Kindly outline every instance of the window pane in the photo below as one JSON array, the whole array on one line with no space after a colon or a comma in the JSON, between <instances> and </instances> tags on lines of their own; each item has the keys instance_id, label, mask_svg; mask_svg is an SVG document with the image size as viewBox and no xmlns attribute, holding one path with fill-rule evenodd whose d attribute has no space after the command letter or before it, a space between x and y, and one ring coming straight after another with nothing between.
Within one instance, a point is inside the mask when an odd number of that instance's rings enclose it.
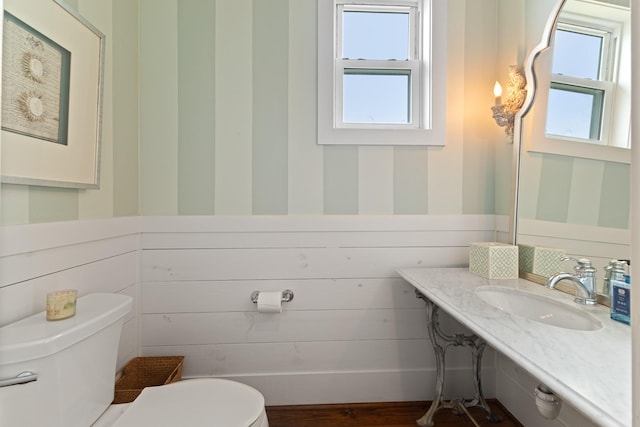
<instances>
[{"instance_id":1,"label":"window pane","mask_svg":"<svg viewBox=\"0 0 640 427\"><path fill-rule=\"evenodd\" d=\"M565 88L555 88L551 87L549 94L546 129L546 134L576 138L598 140L600 135L603 98L603 92L595 89L576 88L576 91Z\"/></svg>"},{"instance_id":2,"label":"window pane","mask_svg":"<svg viewBox=\"0 0 640 427\"><path fill-rule=\"evenodd\" d=\"M343 123L409 123L410 119L409 94L410 86L408 74L371 74L355 73L346 71L343 81Z\"/></svg>"},{"instance_id":3,"label":"window pane","mask_svg":"<svg viewBox=\"0 0 640 427\"><path fill-rule=\"evenodd\" d=\"M600 73L601 61L603 38L598 36L557 29L555 37L554 46L553 67L552 72L556 74L561 74L581 78L586 78L596 80L600 80Z\"/></svg>"},{"instance_id":4,"label":"window pane","mask_svg":"<svg viewBox=\"0 0 640 427\"><path fill-rule=\"evenodd\" d=\"M343 15L343 47L342 58L357 59L387 60L388 59L405 60L409 59L409 13L373 12L345 11Z\"/></svg>"}]
</instances>

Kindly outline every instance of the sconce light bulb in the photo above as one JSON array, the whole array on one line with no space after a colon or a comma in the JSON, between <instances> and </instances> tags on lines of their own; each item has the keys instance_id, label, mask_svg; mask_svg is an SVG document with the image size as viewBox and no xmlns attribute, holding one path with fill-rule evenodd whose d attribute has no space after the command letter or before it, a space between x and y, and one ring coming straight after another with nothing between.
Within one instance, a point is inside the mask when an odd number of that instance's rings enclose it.
<instances>
[{"instance_id":1,"label":"sconce light bulb","mask_svg":"<svg viewBox=\"0 0 640 427\"><path fill-rule=\"evenodd\" d=\"M500 97L502 94L502 88L499 82L497 80L494 86L494 96L496 97Z\"/></svg>"},{"instance_id":2,"label":"sconce light bulb","mask_svg":"<svg viewBox=\"0 0 640 427\"><path fill-rule=\"evenodd\" d=\"M497 80L494 86L495 106L500 106L502 103L501 94L502 96L502 88L498 81Z\"/></svg>"}]
</instances>

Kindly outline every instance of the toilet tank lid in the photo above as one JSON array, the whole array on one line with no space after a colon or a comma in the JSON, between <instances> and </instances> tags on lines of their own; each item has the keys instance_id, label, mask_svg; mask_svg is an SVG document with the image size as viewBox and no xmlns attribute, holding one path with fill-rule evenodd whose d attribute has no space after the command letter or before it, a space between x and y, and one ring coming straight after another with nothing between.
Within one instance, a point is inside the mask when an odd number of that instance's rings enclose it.
<instances>
[{"instance_id":1,"label":"toilet tank lid","mask_svg":"<svg viewBox=\"0 0 640 427\"><path fill-rule=\"evenodd\" d=\"M95 293L78 298L76 306L76 315L67 319L55 321L47 321L44 311L0 328L0 366L45 357L60 351L105 328L122 318L131 310L132 298L126 295L103 293Z\"/></svg>"}]
</instances>

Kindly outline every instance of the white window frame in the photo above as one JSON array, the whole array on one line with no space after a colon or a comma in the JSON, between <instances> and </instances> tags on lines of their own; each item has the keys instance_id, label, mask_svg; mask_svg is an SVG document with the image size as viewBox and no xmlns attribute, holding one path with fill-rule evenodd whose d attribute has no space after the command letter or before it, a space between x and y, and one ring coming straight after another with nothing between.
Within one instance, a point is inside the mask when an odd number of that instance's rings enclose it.
<instances>
[{"instance_id":1,"label":"white window frame","mask_svg":"<svg viewBox=\"0 0 640 427\"><path fill-rule=\"evenodd\" d=\"M565 14L562 21L558 21L558 29L602 37L603 41L600 75L597 80L567 76L559 74L552 74L551 84L555 83L593 90L603 91L603 102L600 117L600 133L598 138L572 138L564 135L546 134L547 137L606 145L610 139L612 116L616 86L616 71L618 64L619 52L620 24L587 19L571 14Z\"/></svg>"},{"instance_id":2,"label":"white window frame","mask_svg":"<svg viewBox=\"0 0 640 427\"><path fill-rule=\"evenodd\" d=\"M418 4L410 6L404 5L372 5L352 4L348 2L339 2L336 8L336 32L334 53L335 85L334 107L335 115L334 119L335 127L340 128L366 129L370 128L377 129L389 129L420 128L420 113L421 107L420 84L421 80L420 71L420 46L421 32L418 24L419 18ZM350 72L346 70L359 70L364 74L380 70L381 75L390 75L390 70L405 71L409 73L411 93L409 104L409 118L408 123L347 123L343 121L343 77ZM407 61L387 60L371 60L351 58L342 58L341 50L343 37L342 33L343 25L342 19L344 11L369 11L399 13L407 13L409 17L409 42L408 57Z\"/></svg>"},{"instance_id":3,"label":"white window frame","mask_svg":"<svg viewBox=\"0 0 640 427\"><path fill-rule=\"evenodd\" d=\"M447 2L435 0L318 0L318 144L367 145L445 145L446 133L446 38ZM413 9L415 14L410 20L414 23L417 43L410 42L410 59L406 61L388 61L345 59L341 57L341 14L342 10L369 10L373 8L395 10L388 7ZM371 70L392 68L410 71L412 77L410 117L409 123L344 123L342 113L342 85L345 69Z\"/></svg>"}]
</instances>

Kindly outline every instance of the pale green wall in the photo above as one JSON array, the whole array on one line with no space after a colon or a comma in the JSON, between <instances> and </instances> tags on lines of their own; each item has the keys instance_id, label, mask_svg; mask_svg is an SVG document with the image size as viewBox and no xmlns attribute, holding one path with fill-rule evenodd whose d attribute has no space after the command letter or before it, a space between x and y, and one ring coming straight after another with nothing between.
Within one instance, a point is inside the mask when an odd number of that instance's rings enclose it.
<instances>
[{"instance_id":1,"label":"pale green wall","mask_svg":"<svg viewBox=\"0 0 640 427\"><path fill-rule=\"evenodd\" d=\"M141 138L141 214L146 215L202 214L248 215L287 214L428 214L493 213L495 209L495 141L510 150L501 131L492 123L490 108L496 71L497 1L450 1L449 34L449 130L446 148L411 147L317 146L315 137L316 117L316 0L216 0L140 0Z\"/></svg>"},{"instance_id":2,"label":"pale green wall","mask_svg":"<svg viewBox=\"0 0 640 427\"><path fill-rule=\"evenodd\" d=\"M491 118L492 89L495 76L506 75L507 65L520 61L522 44L517 37L503 42L499 29L511 26L518 33L523 0L449 0L447 142L444 148L424 147L322 146L316 145L316 0L76 0L80 11L107 35L107 76L105 90L105 132L100 190L65 190L3 185L2 223L9 224L131 215L215 214L219 215L310 214L444 214L509 213L511 146ZM498 47L509 52L498 57Z\"/></svg>"},{"instance_id":3,"label":"pale green wall","mask_svg":"<svg viewBox=\"0 0 640 427\"><path fill-rule=\"evenodd\" d=\"M519 218L624 229L629 229L630 219L630 179L631 169L629 164L579 158L549 154L533 153L526 153L522 163L521 200L519 207Z\"/></svg>"},{"instance_id":4,"label":"pale green wall","mask_svg":"<svg viewBox=\"0 0 640 427\"><path fill-rule=\"evenodd\" d=\"M114 55L113 66L113 132L114 144L113 155L114 159L113 174L114 187L113 196L113 216L130 216L139 214L139 201L138 168L139 160L138 149L139 122L138 79L139 70L138 63L139 55L137 39L138 33L138 0L112 0L113 6L113 26L116 30L113 34Z\"/></svg>"},{"instance_id":5,"label":"pale green wall","mask_svg":"<svg viewBox=\"0 0 640 427\"><path fill-rule=\"evenodd\" d=\"M103 114L103 127L99 190L82 190L3 184L1 190L2 209L0 213L2 224L18 224L138 215L138 106L137 35L138 31L137 0L74 0L65 2L75 8L106 36L105 71Z\"/></svg>"}]
</instances>

